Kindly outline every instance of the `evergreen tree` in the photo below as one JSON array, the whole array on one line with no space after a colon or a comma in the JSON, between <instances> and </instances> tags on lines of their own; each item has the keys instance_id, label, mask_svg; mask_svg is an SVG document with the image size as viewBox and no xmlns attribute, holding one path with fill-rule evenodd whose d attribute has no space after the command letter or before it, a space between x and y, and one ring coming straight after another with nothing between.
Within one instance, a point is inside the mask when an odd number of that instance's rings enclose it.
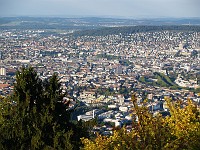
<instances>
[{"instance_id":1,"label":"evergreen tree","mask_svg":"<svg viewBox=\"0 0 200 150\"><path fill-rule=\"evenodd\" d=\"M49 78L43 81L39 78L36 71L31 67L27 68L23 68L16 73L16 83L15 83L13 95L8 99L9 103L4 100L1 106L3 110L0 114L0 134L1 138L0 143L1 149L39 149L37 150L46 149L79 149L81 143L80 138L85 134L87 130L83 126L83 125L71 123L70 119L70 115L72 111L69 107L69 101L65 102L65 104L63 100L67 93L62 93L62 89L57 75L55 73ZM14 101L17 103L15 105L11 104L10 101Z\"/></svg>"}]
</instances>

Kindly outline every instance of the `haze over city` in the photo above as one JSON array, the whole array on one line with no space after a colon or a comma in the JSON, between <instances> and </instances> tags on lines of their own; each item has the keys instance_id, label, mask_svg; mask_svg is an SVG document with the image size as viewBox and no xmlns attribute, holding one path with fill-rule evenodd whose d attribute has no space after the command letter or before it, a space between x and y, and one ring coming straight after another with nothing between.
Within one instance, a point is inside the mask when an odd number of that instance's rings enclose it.
<instances>
[{"instance_id":1,"label":"haze over city","mask_svg":"<svg viewBox=\"0 0 200 150\"><path fill-rule=\"evenodd\" d=\"M27 0L0 0L0 17L21 16L36 16L36 17L40 16L59 17L81 17L85 16L112 17L135 18L183 18L200 17L199 7L200 5L200 0Z\"/></svg>"}]
</instances>

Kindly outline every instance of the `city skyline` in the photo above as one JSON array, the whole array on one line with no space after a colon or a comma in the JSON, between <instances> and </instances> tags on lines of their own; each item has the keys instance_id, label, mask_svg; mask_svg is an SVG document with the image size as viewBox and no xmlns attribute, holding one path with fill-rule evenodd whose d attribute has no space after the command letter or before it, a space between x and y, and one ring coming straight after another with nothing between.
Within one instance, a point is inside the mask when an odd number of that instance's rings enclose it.
<instances>
[{"instance_id":1,"label":"city skyline","mask_svg":"<svg viewBox=\"0 0 200 150\"><path fill-rule=\"evenodd\" d=\"M95 17L93 16L102 17L111 17L132 18L189 18L200 17L198 6L200 5L200 1L196 0L114 0L82 0L28 0L30 1L24 0L0 0L0 17L21 16L43 16L52 17L50 16L57 17L81 17L88 16Z\"/></svg>"}]
</instances>

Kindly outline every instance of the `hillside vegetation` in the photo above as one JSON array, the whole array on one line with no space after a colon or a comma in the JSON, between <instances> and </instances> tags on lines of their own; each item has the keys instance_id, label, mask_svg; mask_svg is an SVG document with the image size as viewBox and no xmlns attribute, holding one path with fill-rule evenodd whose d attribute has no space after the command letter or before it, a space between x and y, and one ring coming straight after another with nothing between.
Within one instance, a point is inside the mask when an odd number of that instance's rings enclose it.
<instances>
[{"instance_id":1,"label":"hillside vegetation","mask_svg":"<svg viewBox=\"0 0 200 150\"><path fill-rule=\"evenodd\" d=\"M150 114L146 107L138 107L136 102L136 98L133 94L132 99L134 106L133 115L136 116L133 120L132 129L130 132L127 132L126 128L118 129L114 131L113 135L108 137L104 136L98 135L96 139L92 140L86 138L82 138L82 142L84 143L84 150L89 150L87 149L96 150L94 149L103 150L163 150L178 150L182 149L198 150L200 146L200 114L199 110L196 105L194 105L189 99L185 108L181 108L182 103L176 102L178 103L173 103L168 100L167 101L170 111L170 116L163 118L160 114L154 115Z\"/></svg>"},{"instance_id":2,"label":"hillside vegetation","mask_svg":"<svg viewBox=\"0 0 200 150\"><path fill-rule=\"evenodd\" d=\"M115 27L111 27L101 28L97 29L89 30L78 31L73 33L74 36L101 36L112 35L116 35L123 34L121 35L127 34L125 35L129 34L145 32L151 32L168 31L189 31L200 32L200 26L195 26L181 25L177 26L173 25L171 26L131 26Z\"/></svg>"},{"instance_id":3,"label":"hillside vegetation","mask_svg":"<svg viewBox=\"0 0 200 150\"><path fill-rule=\"evenodd\" d=\"M172 79L168 76L162 73L156 72L155 71L152 78L155 80L151 80L146 77L143 77L143 76L139 78L139 81L146 84L155 86L168 87L169 87L173 89L178 89L182 88L180 87L172 81Z\"/></svg>"}]
</instances>

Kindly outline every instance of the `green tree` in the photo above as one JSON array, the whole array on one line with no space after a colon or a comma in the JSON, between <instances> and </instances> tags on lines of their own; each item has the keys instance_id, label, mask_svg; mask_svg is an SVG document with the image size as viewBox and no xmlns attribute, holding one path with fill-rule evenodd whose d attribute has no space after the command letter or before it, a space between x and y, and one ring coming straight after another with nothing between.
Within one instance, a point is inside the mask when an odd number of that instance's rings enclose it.
<instances>
[{"instance_id":1,"label":"green tree","mask_svg":"<svg viewBox=\"0 0 200 150\"><path fill-rule=\"evenodd\" d=\"M36 133L37 129L35 126L36 122L39 122L39 118L38 113L35 112L41 112L40 106L42 98L42 83L40 79L38 77L36 72L31 67L26 69L22 67L21 71L16 72L16 83L14 87L14 92L12 96L10 97L10 101L15 101L18 105L10 107L11 106L7 105L2 108L6 110L12 109L12 111L6 112L6 117L4 117L4 122L1 127L1 131L2 143L3 147L1 148L10 149L25 149L31 147L32 143L31 144L32 137L34 137Z\"/></svg>"},{"instance_id":2,"label":"green tree","mask_svg":"<svg viewBox=\"0 0 200 150\"><path fill-rule=\"evenodd\" d=\"M39 78L36 71L31 67L27 68L23 68L16 73L16 83L14 86L14 91L10 98L6 101L0 106L4 109L0 114L0 137L1 135L0 145L2 149L68 149L66 150L75 149L79 149L81 144L80 139L82 136L87 135L87 130L80 124L75 124L70 121L70 115L73 110L69 108L70 101L63 102L66 93L62 93L62 89L59 80L58 76L54 74L49 78L43 81ZM15 105L10 102L15 101L16 103Z\"/></svg>"}]
</instances>

